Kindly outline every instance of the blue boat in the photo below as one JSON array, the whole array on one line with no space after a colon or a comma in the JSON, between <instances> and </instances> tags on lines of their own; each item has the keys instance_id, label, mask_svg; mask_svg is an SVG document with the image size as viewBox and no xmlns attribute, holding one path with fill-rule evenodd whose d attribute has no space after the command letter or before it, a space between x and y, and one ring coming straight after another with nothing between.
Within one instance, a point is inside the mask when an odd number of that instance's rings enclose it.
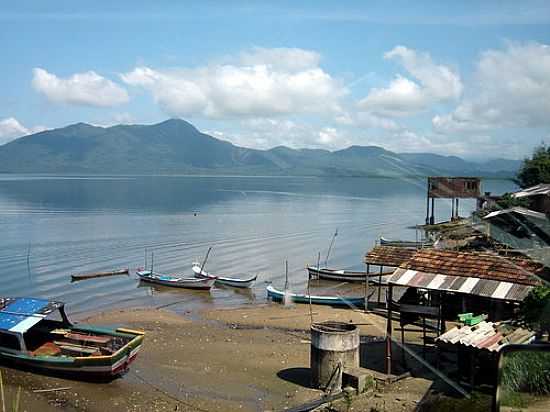
<instances>
[{"instance_id":1,"label":"blue boat","mask_svg":"<svg viewBox=\"0 0 550 412\"><path fill-rule=\"evenodd\" d=\"M266 287L268 298L274 301L281 302L287 300L296 303L310 303L320 305L340 306L357 307L364 307L364 297L329 296L319 296L303 294L298 294L287 291L281 291L270 285Z\"/></svg>"}]
</instances>

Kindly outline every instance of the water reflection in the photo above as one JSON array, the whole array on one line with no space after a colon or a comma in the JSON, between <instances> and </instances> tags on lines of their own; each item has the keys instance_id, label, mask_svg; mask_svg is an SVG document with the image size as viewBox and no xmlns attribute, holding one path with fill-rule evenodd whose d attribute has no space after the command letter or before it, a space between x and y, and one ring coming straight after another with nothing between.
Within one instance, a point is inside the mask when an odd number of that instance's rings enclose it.
<instances>
[{"instance_id":1,"label":"water reflection","mask_svg":"<svg viewBox=\"0 0 550 412\"><path fill-rule=\"evenodd\" d=\"M307 283L306 264L316 264L318 251L324 256L334 230L338 228L339 234L331 256L331 266L364 271L362 257L380 235L398 239L414 239L414 232L406 227L423 222L425 215L425 188L423 179L411 181L358 178L256 178L204 177L42 178L2 176L0 180L0 223L3 232L0 251L0 285L4 295L31 295L68 301L73 310L91 310L100 306L119 305L123 302L171 301L172 292L150 293L151 288L136 287L137 281L134 276L105 278L70 284L70 274L103 271L124 267L135 269L143 264L145 249L155 254L155 269L168 273L191 273L191 262L201 260L209 246L214 247L207 266L213 273L242 274L260 274L260 278L249 293L215 287L204 303L208 305L230 305L265 299L265 281L272 281L278 288L284 285L284 261L289 260L289 281L294 291L303 291ZM499 193L515 188L511 182L489 181L484 189ZM450 215L450 203L440 202L437 211L443 219ZM461 214L465 215L476 206L471 202L461 202Z\"/></svg>"}]
</instances>

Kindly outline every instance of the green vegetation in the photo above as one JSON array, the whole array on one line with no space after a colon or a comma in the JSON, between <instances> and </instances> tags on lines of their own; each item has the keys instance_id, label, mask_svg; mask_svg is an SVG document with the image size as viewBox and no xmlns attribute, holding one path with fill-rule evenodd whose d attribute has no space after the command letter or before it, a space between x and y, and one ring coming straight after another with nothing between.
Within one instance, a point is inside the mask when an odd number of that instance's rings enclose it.
<instances>
[{"instance_id":1,"label":"green vegetation","mask_svg":"<svg viewBox=\"0 0 550 412\"><path fill-rule=\"evenodd\" d=\"M550 331L550 286L545 285L541 285L533 288L529 294L522 303L520 309L520 318L530 328L541 332Z\"/></svg>"},{"instance_id":2,"label":"green vegetation","mask_svg":"<svg viewBox=\"0 0 550 412\"><path fill-rule=\"evenodd\" d=\"M528 198L517 198L513 197L510 193L506 193L496 202L497 206L494 210L499 210L506 209L518 206L528 208Z\"/></svg>"},{"instance_id":3,"label":"green vegetation","mask_svg":"<svg viewBox=\"0 0 550 412\"><path fill-rule=\"evenodd\" d=\"M517 352L506 355L505 356L502 372L502 386L506 393L513 392L521 392L531 394L550 394L550 352ZM515 396L509 394L510 398L507 400L511 402Z\"/></svg>"},{"instance_id":4,"label":"green vegetation","mask_svg":"<svg viewBox=\"0 0 550 412\"><path fill-rule=\"evenodd\" d=\"M352 146L342 150L332 151L317 149L293 149L281 146L266 150L262 150L240 147L200 132L191 124L179 119L173 119L154 125L122 125L105 128L81 123L22 137L0 147L0 171L14 173L97 174L158 174L270 176L377 177L415 177L431 175L468 175L512 178L521 162L501 159L482 163L469 162L457 157L432 154L395 153L376 146Z\"/></svg>"},{"instance_id":5,"label":"green vegetation","mask_svg":"<svg viewBox=\"0 0 550 412\"><path fill-rule=\"evenodd\" d=\"M536 148L531 158L525 159L517 175L517 182L522 187L528 187L543 183L550 183L550 148L544 144Z\"/></svg>"}]
</instances>

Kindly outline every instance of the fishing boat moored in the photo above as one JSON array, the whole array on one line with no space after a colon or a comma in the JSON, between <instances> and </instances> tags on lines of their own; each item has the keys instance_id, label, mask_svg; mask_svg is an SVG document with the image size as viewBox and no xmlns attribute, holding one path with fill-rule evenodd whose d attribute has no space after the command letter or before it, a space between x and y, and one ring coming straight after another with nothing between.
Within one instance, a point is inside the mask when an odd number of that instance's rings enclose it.
<instances>
[{"instance_id":1,"label":"fishing boat moored","mask_svg":"<svg viewBox=\"0 0 550 412\"><path fill-rule=\"evenodd\" d=\"M71 281L73 282L90 279L107 277L121 275L129 275L129 271L128 267L123 269L103 272L88 273L82 274L75 274L71 275Z\"/></svg>"},{"instance_id":2,"label":"fishing boat moored","mask_svg":"<svg viewBox=\"0 0 550 412\"><path fill-rule=\"evenodd\" d=\"M212 288L216 279L189 277L183 277L175 275L166 275L157 273L150 270L138 270L136 273L140 280L147 282L165 286L190 289L207 290Z\"/></svg>"},{"instance_id":3,"label":"fishing boat moored","mask_svg":"<svg viewBox=\"0 0 550 412\"><path fill-rule=\"evenodd\" d=\"M293 293L289 291L281 291L270 285L266 287L268 297L274 301L281 302L288 300L295 303L310 303L320 305L340 306L363 307L364 303L364 297L329 296L319 296Z\"/></svg>"},{"instance_id":4,"label":"fishing boat moored","mask_svg":"<svg viewBox=\"0 0 550 412\"><path fill-rule=\"evenodd\" d=\"M195 262L192 267L193 272L197 278L210 279L214 279L216 283L238 288L250 288L256 280L257 276L252 277L244 279L240 278L228 277L213 275L205 271L203 271L200 264Z\"/></svg>"},{"instance_id":5,"label":"fishing boat moored","mask_svg":"<svg viewBox=\"0 0 550 412\"><path fill-rule=\"evenodd\" d=\"M383 237L380 237L379 240L380 245L385 246L403 247L408 248L416 248L433 247L434 244L433 241L428 240L420 241L395 240L387 239Z\"/></svg>"},{"instance_id":6,"label":"fishing boat moored","mask_svg":"<svg viewBox=\"0 0 550 412\"><path fill-rule=\"evenodd\" d=\"M326 268L323 267L319 268L315 266L307 266L308 273L310 278L344 282L365 282L366 276L366 272L349 271ZM369 283L377 284L380 283L379 278L382 277L381 283L384 284L387 277L391 275L393 271L378 273L369 273Z\"/></svg>"},{"instance_id":7,"label":"fishing boat moored","mask_svg":"<svg viewBox=\"0 0 550 412\"><path fill-rule=\"evenodd\" d=\"M68 375L84 380L90 379L111 380L126 372L140 350L144 336L143 332L122 328L107 328L72 324L66 315L63 302L29 298L0 298L0 359L17 367L49 373ZM61 320L53 319L56 314Z\"/></svg>"}]
</instances>

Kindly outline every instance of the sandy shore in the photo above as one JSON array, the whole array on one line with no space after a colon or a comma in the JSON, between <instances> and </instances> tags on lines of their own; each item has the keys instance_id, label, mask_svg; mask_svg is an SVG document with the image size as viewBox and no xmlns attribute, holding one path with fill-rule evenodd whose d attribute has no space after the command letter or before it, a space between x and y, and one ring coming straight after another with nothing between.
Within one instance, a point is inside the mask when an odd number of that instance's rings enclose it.
<instances>
[{"instance_id":1,"label":"sandy shore","mask_svg":"<svg viewBox=\"0 0 550 412\"><path fill-rule=\"evenodd\" d=\"M269 304L236 309L203 311L191 320L166 310L140 309L107 312L91 316L85 322L106 325L123 325L144 330L146 334L143 349L127 375L108 384L88 383L38 375L2 367L9 402L15 399L17 388L22 387L20 411L107 411L255 411L282 410L320 397L322 392L309 388L309 337L310 315L308 305L287 308L277 304ZM409 379L387 388L367 403L372 406L383 405L388 410L412 410L430 386L430 381ZM375 339L385 334L385 319L381 316L348 310L313 306L313 317L315 321L332 319L361 324L361 334ZM373 365L383 361L380 347L373 349L371 360ZM71 387L67 390L44 393L33 393L34 389ZM364 410L359 400L353 410Z\"/></svg>"}]
</instances>

